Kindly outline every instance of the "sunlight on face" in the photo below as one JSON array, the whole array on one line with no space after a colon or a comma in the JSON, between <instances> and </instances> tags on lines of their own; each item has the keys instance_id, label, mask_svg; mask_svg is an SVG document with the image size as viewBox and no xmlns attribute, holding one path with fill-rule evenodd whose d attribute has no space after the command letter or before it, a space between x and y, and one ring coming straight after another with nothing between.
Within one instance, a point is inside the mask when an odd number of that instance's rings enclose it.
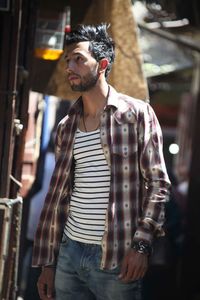
<instances>
[{"instance_id":1,"label":"sunlight on face","mask_svg":"<svg viewBox=\"0 0 200 300\"><path fill-rule=\"evenodd\" d=\"M84 92L84 91L88 91L95 86L99 78L98 67L98 63L92 55L90 51L89 50L89 42L81 42L79 43L70 45L67 49L65 58L66 64L66 66L67 78L71 87L73 91Z\"/></svg>"}]
</instances>

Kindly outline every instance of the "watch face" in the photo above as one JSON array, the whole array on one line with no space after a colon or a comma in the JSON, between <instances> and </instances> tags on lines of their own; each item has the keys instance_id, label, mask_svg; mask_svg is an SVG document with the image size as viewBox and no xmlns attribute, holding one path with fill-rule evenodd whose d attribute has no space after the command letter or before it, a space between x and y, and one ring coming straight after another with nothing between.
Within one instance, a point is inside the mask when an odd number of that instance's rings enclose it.
<instances>
[{"instance_id":1,"label":"watch face","mask_svg":"<svg viewBox=\"0 0 200 300\"><path fill-rule=\"evenodd\" d=\"M147 243L143 241L137 241L139 242L134 242L133 246L133 250L134 248L137 252L150 255L152 251L152 247Z\"/></svg>"}]
</instances>

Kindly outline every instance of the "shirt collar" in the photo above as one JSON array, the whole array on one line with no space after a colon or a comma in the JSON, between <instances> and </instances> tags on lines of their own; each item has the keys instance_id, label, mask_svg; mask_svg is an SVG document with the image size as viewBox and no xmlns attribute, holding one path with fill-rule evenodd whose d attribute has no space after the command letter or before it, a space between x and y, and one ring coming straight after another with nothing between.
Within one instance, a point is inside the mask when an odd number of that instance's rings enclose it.
<instances>
[{"instance_id":1,"label":"shirt collar","mask_svg":"<svg viewBox=\"0 0 200 300\"><path fill-rule=\"evenodd\" d=\"M116 108L120 107L119 106L118 94L116 90L110 85L109 86L108 99L106 107L112 106Z\"/></svg>"},{"instance_id":2,"label":"shirt collar","mask_svg":"<svg viewBox=\"0 0 200 300\"><path fill-rule=\"evenodd\" d=\"M116 108L120 107L119 106L118 94L116 90L111 86L109 84L108 98L107 105L106 103L106 108L112 106ZM83 106L82 97L79 97L69 110L68 115L71 116L75 114L81 114L83 110Z\"/></svg>"}]
</instances>

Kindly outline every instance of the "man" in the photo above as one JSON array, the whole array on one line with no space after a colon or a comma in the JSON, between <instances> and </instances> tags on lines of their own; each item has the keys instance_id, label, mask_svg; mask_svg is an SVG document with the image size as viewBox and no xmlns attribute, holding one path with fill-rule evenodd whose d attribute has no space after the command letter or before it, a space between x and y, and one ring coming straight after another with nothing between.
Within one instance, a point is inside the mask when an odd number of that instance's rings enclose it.
<instances>
[{"instance_id":1,"label":"man","mask_svg":"<svg viewBox=\"0 0 200 300\"><path fill-rule=\"evenodd\" d=\"M162 227L164 220L165 203L168 195L170 184L166 170L162 149L162 135L158 121L150 105L143 101L116 92L113 87L109 86L106 80L114 59L114 44L107 32L107 28L105 24L94 26L88 26L80 25L66 37L66 75L72 90L80 92L81 96L71 108L67 116L59 122L56 140L56 164L38 226L34 244L33 266L42 266L42 272L38 281L38 289L41 299L53 299L55 292L55 298L59 300L90 300L94 299L101 300L121 299L126 300L141 300L141 281L148 267L148 257L151 253L152 242L155 237L163 234Z\"/></svg>"}]
</instances>

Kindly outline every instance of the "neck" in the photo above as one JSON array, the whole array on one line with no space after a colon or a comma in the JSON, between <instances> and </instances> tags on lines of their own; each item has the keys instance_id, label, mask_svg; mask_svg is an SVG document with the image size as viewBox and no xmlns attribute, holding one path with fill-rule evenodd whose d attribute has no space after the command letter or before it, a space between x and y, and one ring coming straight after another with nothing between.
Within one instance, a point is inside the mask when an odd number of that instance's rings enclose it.
<instances>
[{"instance_id":1,"label":"neck","mask_svg":"<svg viewBox=\"0 0 200 300\"><path fill-rule=\"evenodd\" d=\"M88 92L86 92L82 94L82 98L84 110L84 115L89 116L87 115L94 116L94 117L100 113L101 113L107 102L108 93L109 89L107 82L102 83L104 84L99 84L97 85L92 89Z\"/></svg>"}]
</instances>

